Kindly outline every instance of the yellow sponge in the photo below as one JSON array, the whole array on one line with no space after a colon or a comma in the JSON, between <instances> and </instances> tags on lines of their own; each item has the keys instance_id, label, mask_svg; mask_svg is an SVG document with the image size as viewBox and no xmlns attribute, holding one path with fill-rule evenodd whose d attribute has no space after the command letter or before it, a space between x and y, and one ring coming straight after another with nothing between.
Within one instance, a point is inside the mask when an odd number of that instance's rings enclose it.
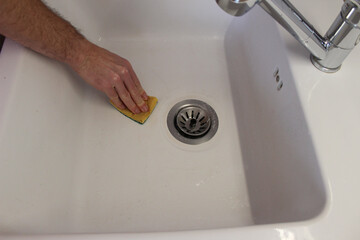
<instances>
[{"instance_id":1,"label":"yellow sponge","mask_svg":"<svg viewBox=\"0 0 360 240\"><path fill-rule=\"evenodd\" d=\"M141 124L145 123L145 122L151 114L157 104L158 100L156 97L153 97L149 96L147 102L149 109L149 111L145 113L134 114L129 110L128 109L122 110L116 107L114 103L111 100L110 102L117 110L129 118Z\"/></svg>"}]
</instances>

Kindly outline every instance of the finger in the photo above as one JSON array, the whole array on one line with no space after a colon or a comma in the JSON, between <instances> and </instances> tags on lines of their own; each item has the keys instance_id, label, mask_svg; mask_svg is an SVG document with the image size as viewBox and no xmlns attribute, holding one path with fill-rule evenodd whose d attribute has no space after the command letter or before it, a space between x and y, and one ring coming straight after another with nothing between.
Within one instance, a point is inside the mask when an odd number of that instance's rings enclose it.
<instances>
[{"instance_id":1,"label":"finger","mask_svg":"<svg viewBox=\"0 0 360 240\"><path fill-rule=\"evenodd\" d=\"M141 113L140 109L137 106L133 100L130 94L126 88L123 82L124 81L116 81L115 86L116 90L119 95L119 96L122 101L126 106L129 110L135 114Z\"/></svg>"},{"instance_id":2,"label":"finger","mask_svg":"<svg viewBox=\"0 0 360 240\"><path fill-rule=\"evenodd\" d=\"M115 106L122 110L126 109L126 108L122 101L121 101L117 92L115 89L116 88L111 87L113 88L109 88L105 90L105 93L107 96Z\"/></svg>"},{"instance_id":3,"label":"finger","mask_svg":"<svg viewBox=\"0 0 360 240\"><path fill-rule=\"evenodd\" d=\"M146 102L144 100L139 90L136 86L127 68L122 68L119 70L121 75L120 76L132 98L136 104L141 110L143 112L147 112L149 109Z\"/></svg>"},{"instance_id":4,"label":"finger","mask_svg":"<svg viewBox=\"0 0 360 240\"><path fill-rule=\"evenodd\" d=\"M148 96L147 94L141 85L141 84L134 70L130 64L129 70L129 74L130 72L131 77L133 80L135 85L139 90L140 94L143 99L144 100L148 100Z\"/></svg>"}]
</instances>

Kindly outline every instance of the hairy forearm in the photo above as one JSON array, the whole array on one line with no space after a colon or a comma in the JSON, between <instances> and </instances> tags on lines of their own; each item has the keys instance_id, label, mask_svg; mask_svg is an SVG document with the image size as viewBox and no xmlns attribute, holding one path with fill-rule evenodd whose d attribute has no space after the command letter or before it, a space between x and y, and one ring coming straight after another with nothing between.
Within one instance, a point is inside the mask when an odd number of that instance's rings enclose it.
<instances>
[{"instance_id":1,"label":"hairy forearm","mask_svg":"<svg viewBox=\"0 0 360 240\"><path fill-rule=\"evenodd\" d=\"M0 0L0 33L14 40L27 47L44 55L69 64L73 64L76 61L81 61L81 56L75 52L85 46L87 41L84 38L72 25L58 16L53 12L40 0Z\"/></svg>"},{"instance_id":2,"label":"hairy forearm","mask_svg":"<svg viewBox=\"0 0 360 240\"><path fill-rule=\"evenodd\" d=\"M108 97L118 108L123 109L126 107L134 113L147 112L148 107L144 100L148 98L137 77L129 61L89 42L80 34L76 30L71 24L57 15L52 11L40 0L0 0L0 33L16 41L25 46L42 54L67 64L81 76L84 80L97 89L104 92Z\"/></svg>"}]
</instances>

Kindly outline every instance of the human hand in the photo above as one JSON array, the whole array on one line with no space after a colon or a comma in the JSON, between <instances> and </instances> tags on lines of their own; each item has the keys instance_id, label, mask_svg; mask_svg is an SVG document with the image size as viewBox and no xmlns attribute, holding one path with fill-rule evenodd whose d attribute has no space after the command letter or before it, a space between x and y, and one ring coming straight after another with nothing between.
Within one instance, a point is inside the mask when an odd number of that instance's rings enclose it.
<instances>
[{"instance_id":1,"label":"human hand","mask_svg":"<svg viewBox=\"0 0 360 240\"><path fill-rule=\"evenodd\" d=\"M106 94L109 99L120 109L128 108L132 112L136 114L143 112L147 112L149 110L145 101L149 98L141 85L129 61L121 57L95 45L85 40L76 49L75 53L72 53L68 63L87 83Z\"/></svg>"}]
</instances>

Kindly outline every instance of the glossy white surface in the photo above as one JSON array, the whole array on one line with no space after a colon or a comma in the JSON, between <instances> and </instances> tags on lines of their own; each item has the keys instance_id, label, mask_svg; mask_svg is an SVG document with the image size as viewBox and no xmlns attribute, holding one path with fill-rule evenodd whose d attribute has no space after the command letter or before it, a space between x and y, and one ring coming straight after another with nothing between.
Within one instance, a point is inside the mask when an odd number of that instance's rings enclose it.
<instances>
[{"instance_id":1,"label":"glossy white surface","mask_svg":"<svg viewBox=\"0 0 360 240\"><path fill-rule=\"evenodd\" d=\"M0 57L1 83L0 123L1 219L0 228L4 239L264 239L357 239L360 214L357 204L360 194L352 185L360 181L357 175L359 152L356 146L360 139L359 122L360 86L355 73L356 58L360 55L358 49L350 56L339 73L330 75L319 72L311 64L305 51L288 37L284 46L271 19L256 9L241 19L230 19L214 6L207 8L208 1L197 1L195 9L206 9L200 13L184 6L187 17L181 16L179 6L169 15L163 0L153 3L165 8L151 10L150 6L134 7L134 1L126 2L139 12L137 18L131 16L133 28L119 38L116 32L105 32L106 28L126 30L126 25L113 27L107 21L102 25L85 11L71 14L76 8L63 2L51 1L69 10L68 17L82 28L85 34L102 45L131 59L144 84L160 101L156 111L144 126L139 126L124 118L106 104L103 97L82 83L62 65L47 60L8 41ZM221 127L213 141L194 150L174 142L165 129L165 115L172 104L187 97L198 97L210 103L219 114ZM9 234L49 232L109 232L130 231L141 232L148 230L163 231L156 234L73 235L61 236L5 236ZM131 152L131 147L119 153L120 146L141 142L147 154ZM280 70L280 75L285 84L280 92L276 90L277 85L272 75L277 66ZM214 230L165 233L173 229L171 224L184 230L199 228ZM325 203L323 179L327 182L327 208L317 219ZM202 28L190 20L191 13L196 13L197 21L211 27ZM312 20L317 18L310 10L306 16ZM156 22L154 31L149 31L151 20ZM308 4L314 4L308 1L298 5L301 10ZM162 26L161 11L168 20ZM137 22L142 15L148 16L145 21ZM90 10L97 1L87 2ZM149 141L144 141L144 135L154 137ZM144 200L144 193L148 201L140 203L133 200ZM168 27L170 23L176 26L177 31ZM323 178L318 167L318 159L322 168ZM116 22L123 22L124 12ZM122 157L131 154L132 160ZM231 229L219 229L222 227L236 227ZM124 217L118 215L120 211L125 213ZM78 20L86 18L82 25ZM127 219L132 212L133 220ZM84 23L91 23L89 29ZM99 125L102 120L108 124ZM111 16L110 12L100 13ZM264 35L268 41L264 44Z\"/></svg>"}]
</instances>

